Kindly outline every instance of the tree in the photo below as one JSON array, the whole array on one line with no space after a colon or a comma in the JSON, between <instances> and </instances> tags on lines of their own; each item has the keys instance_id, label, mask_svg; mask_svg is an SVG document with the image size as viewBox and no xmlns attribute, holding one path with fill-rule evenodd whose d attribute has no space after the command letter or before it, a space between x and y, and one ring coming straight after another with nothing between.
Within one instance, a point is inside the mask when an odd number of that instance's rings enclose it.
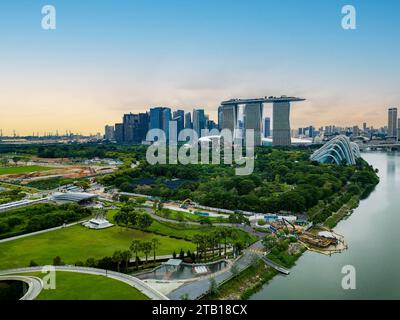
<instances>
[{"instance_id":1,"label":"tree","mask_svg":"<svg viewBox=\"0 0 400 320\"><path fill-rule=\"evenodd\" d=\"M122 255L122 259L125 263L125 272L129 271L128 270L130 259L132 258L132 254L131 251L127 250L123 251L122 250L121 257Z\"/></svg>"},{"instance_id":2,"label":"tree","mask_svg":"<svg viewBox=\"0 0 400 320\"><path fill-rule=\"evenodd\" d=\"M13 156L12 159L15 165L17 165L20 160L21 162L22 157L18 156Z\"/></svg>"},{"instance_id":3,"label":"tree","mask_svg":"<svg viewBox=\"0 0 400 320\"><path fill-rule=\"evenodd\" d=\"M203 236L201 234L197 234L193 236L192 240L196 245L196 256L198 259L200 252L200 247L202 240Z\"/></svg>"},{"instance_id":4,"label":"tree","mask_svg":"<svg viewBox=\"0 0 400 320\"><path fill-rule=\"evenodd\" d=\"M117 264L117 271L120 272L120 265L123 259L122 254L122 252L120 251L115 251L112 257L113 262Z\"/></svg>"},{"instance_id":5,"label":"tree","mask_svg":"<svg viewBox=\"0 0 400 320\"><path fill-rule=\"evenodd\" d=\"M74 185L84 190L85 191L90 188L90 183L88 181L84 180L80 180L76 182L75 181Z\"/></svg>"},{"instance_id":6,"label":"tree","mask_svg":"<svg viewBox=\"0 0 400 320\"><path fill-rule=\"evenodd\" d=\"M7 166L9 162L8 158L4 157L2 157L1 159L0 157L0 162L3 167L6 167Z\"/></svg>"},{"instance_id":7,"label":"tree","mask_svg":"<svg viewBox=\"0 0 400 320\"><path fill-rule=\"evenodd\" d=\"M183 260L185 255L183 249L181 249L179 255L179 259Z\"/></svg>"},{"instance_id":8,"label":"tree","mask_svg":"<svg viewBox=\"0 0 400 320\"><path fill-rule=\"evenodd\" d=\"M64 265L63 261L62 260L59 256L56 256L53 260L53 265L56 266L60 266Z\"/></svg>"},{"instance_id":9,"label":"tree","mask_svg":"<svg viewBox=\"0 0 400 320\"><path fill-rule=\"evenodd\" d=\"M214 277L211 277L209 283L210 284L209 291L211 295L215 295L218 294L218 285Z\"/></svg>"},{"instance_id":10,"label":"tree","mask_svg":"<svg viewBox=\"0 0 400 320\"><path fill-rule=\"evenodd\" d=\"M156 251L160 244L160 241L156 238L154 238L151 240L153 252L154 262L155 264L156 260Z\"/></svg>"},{"instance_id":11,"label":"tree","mask_svg":"<svg viewBox=\"0 0 400 320\"><path fill-rule=\"evenodd\" d=\"M35 267L39 265L33 260L31 260L29 264L29 267Z\"/></svg>"},{"instance_id":12,"label":"tree","mask_svg":"<svg viewBox=\"0 0 400 320\"><path fill-rule=\"evenodd\" d=\"M121 225L124 224L128 229L129 221L129 216L128 212L124 210L121 210L117 212L114 217L114 220L117 225Z\"/></svg>"},{"instance_id":13,"label":"tree","mask_svg":"<svg viewBox=\"0 0 400 320\"><path fill-rule=\"evenodd\" d=\"M120 195L119 197L119 201L125 203L127 203L129 200L129 196L125 195Z\"/></svg>"},{"instance_id":14,"label":"tree","mask_svg":"<svg viewBox=\"0 0 400 320\"><path fill-rule=\"evenodd\" d=\"M137 224L140 229L145 229L149 228L153 221L153 220L150 215L147 214L147 213L143 213L139 215L138 214L138 219Z\"/></svg>"},{"instance_id":15,"label":"tree","mask_svg":"<svg viewBox=\"0 0 400 320\"><path fill-rule=\"evenodd\" d=\"M130 251L134 253L136 258L136 265L137 271L139 267L138 264L138 255L142 250L142 242L139 240L133 240L130 247Z\"/></svg>"},{"instance_id":16,"label":"tree","mask_svg":"<svg viewBox=\"0 0 400 320\"><path fill-rule=\"evenodd\" d=\"M277 241L275 237L271 235L270 235L263 238L262 243L266 250L270 250L276 245Z\"/></svg>"},{"instance_id":17,"label":"tree","mask_svg":"<svg viewBox=\"0 0 400 320\"><path fill-rule=\"evenodd\" d=\"M145 255L146 263L147 265L148 257L149 253L151 253L153 244L151 243L153 242L150 241L142 243L142 251L143 251Z\"/></svg>"}]
</instances>

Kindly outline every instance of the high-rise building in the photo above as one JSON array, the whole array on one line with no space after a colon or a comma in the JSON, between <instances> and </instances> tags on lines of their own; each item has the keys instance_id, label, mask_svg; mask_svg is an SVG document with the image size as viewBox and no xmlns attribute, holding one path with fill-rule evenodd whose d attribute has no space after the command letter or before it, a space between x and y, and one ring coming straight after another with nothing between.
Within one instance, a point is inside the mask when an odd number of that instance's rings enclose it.
<instances>
[{"instance_id":1,"label":"high-rise building","mask_svg":"<svg viewBox=\"0 0 400 320\"><path fill-rule=\"evenodd\" d=\"M119 123L115 124L115 139L117 143L123 143L124 141L124 127L123 123Z\"/></svg>"},{"instance_id":2,"label":"high-rise building","mask_svg":"<svg viewBox=\"0 0 400 320\"><path fill-rule=\"evenodd\" d=\"M238 106L234 104L230 105L226 105L222 106L219 107L219 123L218 123L220 130L227 129L231 130L232 134L234 134L234 130L237 128L238 116Z\"/></svg>"},{"instance_id":3,"label":"high-rise building","mask_svg":"<svg viewBox=\"0 0 400 320\"><path fill-rule=\"evenodd\" d=\"M198 134L198 137L201 137L201 130L204 129L205 129L205 116L204 109L194 109L193 112L193 127L194 131Z\"/></svg>"},{"instance_id":4,"label":"high-rise building","mask_svg":"<svg viewBox=\"0 0 400 320\"><path fill-rule=\"evenodd\" d=\"M367 124L365 121L363 124L363 132L366 133L367 131Z\"/></svg>"},{"instance_id":5,"label":"high-rise building","mask_svg":"<svg viewBox=\"0 0 400 320\"><path fill-rule=\"evenodd\" d=\"M112 141L116 140L115 139L115 130L113 125L106 125L105 128L105 134L104 136L105 140Z\"/></svg>"},{"instance_id":6,"label":"high-rise building","mask_svg":"<svg viewBox=\"0 0 400 320\"><path fill-rule=\"evenodd\" d=\"M278 146L290 146L291 144L290 123L289 119L290 119L290 101L277 101L273 103L273 145Z\"/></svg>"},{"instance_id":7,"label":"high-rise building","mask_svg":"<svg viewBox=\"0 0 400 320\"><path fill-rule=\"evenodd\" d=\"M264 137L266 138L271 136L271 119L270 117L266 117L264 120Z\"/></svg>"},{"instance_id":8,"label":"high-rise building","mask_svg":"<svg viewBox=\"0 0 400 320\"><path fill-rule=\"evenodd\" d=\"M138 127L139 121L139 116L136 114L129 113L131 114L126 114L123 116L124 136L124 142L127 143L133 143L134 141L135 128Z\"/></svg>"},{"instance_id":9,"label":"high-rise building","mask_svg":"<svg viewBox=\"0 0 400 320\"><path fill-rule=\"evenodd\" d=\"M171 110L170 108L164 108L163 112L162 113L162 129L164 130L166 139L168 142L169 136L169 124L172 119Z\"/></svg>"},{"instance_id":10,"label":"high-rise building","mask_svg":"<svg viewBox=\"0 0 400 320\"><path fill-rule=\"evenodd\" d=\"M388 132L387 136L393 138L393 137L397 139L397 126L398 122L397 115L397 108L395 107L388 109Z\"/></svg>"},{"instance_id":11,"label":"high-rise building","mask_svg":"<svg viewBox=\"0 0 400 320\"><path fill-rule=\"evenodd\" d=\"M191 129L192 127L191 113L189 112L188 111L185 115L185 123L184 125L186 129Z\"/></svg>"},{"instance_id":12,"label":"high-rise building","mask_svg":"<svg viewBox=\"0 0 400 320\"><path fill-rule=\"evenodd\" d=\"M244 139L246 136L246 131L250 129L254 130L254 146L258 146L262 144L262 134L263 132L262 127L263 103L250 103L245 105L244 112L244 125L245 133L243 137Z\"/></svg>"},{"instance_id":13,"label":"high-rise building","mask_svg":"<svg viewBox=\"0 0 400 320\"><path fill-rule=\"evenodd\" d=\"M400 118L398 119L397 132L397 140L400 141Z\"/></svg>"},{"instance_id":14,"label":"high-rise building","mask_svg":"<svg viewBox=\"0 0 400 320\"><path fill-rule=\"evenodd\" d=\"M139 126L137 129L137 136L136 141L140 143L146 139L146 136L149 129L149 125L150 119L149 115L146 111L145 113L139 113Z\"/></svg>"},{"instance_id":15,"label":"high-rise building","mask_svg":"<svg viewBox=\"0 0 400 320\"><path fill-rule=\"evenodd\" d=\"M167 107L156 107L150 109L150 129L159 129L164 130L166 137L166 139L168 139L169 133L169 122L172 120L171 109Z\"/></svg>"},{"instance_id":16,"label":"high-rise building","mask_svg":"<svg viewBox=\"0 0 400 320\"><path fill-rule=\"evenodd\" d=\"M177 133L179 134L180 131L184 129L185 125L184 126L185 120L185 114L184 110L178 110L173 112L173 120L177 122Z\"/></svg>"}]
</instances>

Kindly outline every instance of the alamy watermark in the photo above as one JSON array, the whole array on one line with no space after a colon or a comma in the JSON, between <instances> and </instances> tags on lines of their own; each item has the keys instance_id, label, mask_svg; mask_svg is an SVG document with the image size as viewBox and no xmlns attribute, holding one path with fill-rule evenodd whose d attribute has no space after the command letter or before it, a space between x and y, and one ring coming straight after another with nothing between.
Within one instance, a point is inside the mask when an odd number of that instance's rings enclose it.
<instances>
[{"instance_id":1,"label":"alamy watermark","mask_svg":"<svg viewBox=\"0 0 400 320\"><path fill-rule=\"evenodd\" d=\"M41 25L43 30L55 30L57 26L56 21L56 10L55 6L51 5L45 5L44 7L43 5L41 12L43 16L41 21Z\"/></svg>"},{"instance_id":2,"label":"alamy watermark","mask_svg":"<svg viewBox=\"0 0 400 320\"><path fill-rule=\"evenodd\" d=\"M153 143L148 147L146 154L146 159L148 163L152 165L159 164L180 164L184 165L191 164L221 164L221 153L223 153L223 163L227 165L235 165L235 175L250 175L254 170L254 130L250 129L246 130L244 139L235 137L232 131L228 129L224 129L220 131L216 129L210 130L206 129L202 129L200 133L200 139L198 132L192 129L184 129L177 133L177 125L175 121L170 121L168 132L160 129L150 129L145 139ZM182 143L178 147L178 142Z\"/></svg>"},{"instance_id":3,"label":"alamy watermark","mask_svg":"<svg viewBox=\"0 0 400 320\"><path fill-rule=\"evenodd\" d=\"M344 7L343 5L341 12L344 16L342 18L341 25L343 29L348 30L354 30L357 28L356 19L356 8L352 5L345 5Z\"/></svg>"},{"instance_id":4,"label":"alamy watermark","mask_svg":"<svg viewBox=\"0 0 400 320\"><path fill-rule=\"evenodd\" d=\"M341 285L344 290L355 290L356 288L356 269L354 266L350 265L346 265L342 267L341 273L345 275L342 279Z\"/></svg>"},{"instance_id":5,"label":"alamy watermark","mask_svg":"<svg viewBox=\"0 0 400 320\"><path fill-rule=\"evenodd\" d=\"M42 278L43 285L43 289L46 290L55 290L56 288L56 270L54 266L44 266L41 271L43 274L47 274Z\"/></svg>"}]
</instances>

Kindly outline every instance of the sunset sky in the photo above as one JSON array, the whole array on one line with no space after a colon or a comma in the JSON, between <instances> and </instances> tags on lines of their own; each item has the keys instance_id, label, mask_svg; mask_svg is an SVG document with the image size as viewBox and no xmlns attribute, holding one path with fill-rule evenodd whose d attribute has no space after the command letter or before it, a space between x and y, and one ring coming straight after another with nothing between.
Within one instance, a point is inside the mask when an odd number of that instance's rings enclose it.
<instances>
[{"instance_id":1,"label":"sunset sky","mask_svg":"<svg viewBox=\"0 0 400 320\"><path fill-rule=\"evenodd\" d=\"M57 0L1 0L0 8L0 126L4 134L11 134L14 128L19 135L70 130L84 134L102 132L104 125L119 122L123 113L144 111L158 105L191 110L195 107L203 107L216 120L216 111L220 102L227 99L279 95L293 95L307 98L306 102L295 104L292 109L292 127L311 125L361 125L364 121L375 127L386 125L388 106L400 106L400 0L339 1L335 0L153 0ZM41 28L41 7L47 4L55 5L57 12L57 30L47 32ZM357 30L344 30L341 26L341 7L350 3L357 8Z\"/></svg>"}]
</instances>

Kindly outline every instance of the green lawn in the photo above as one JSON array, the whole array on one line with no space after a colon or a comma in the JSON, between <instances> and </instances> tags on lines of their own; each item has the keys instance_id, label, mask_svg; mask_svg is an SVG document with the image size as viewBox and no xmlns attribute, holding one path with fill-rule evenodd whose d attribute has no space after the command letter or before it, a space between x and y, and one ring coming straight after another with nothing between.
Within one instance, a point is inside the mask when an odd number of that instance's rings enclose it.
<instances>
[{"instance_id":1,"label":"green lawn","mask_svg":"<svg viewBox=\"0 0 400 320\"><path fill-rule=\"evenodd\" d=\"M78 273L56 271L56 290L42 290L36 300L148 300L149 298L133 287L125 283L102 276ZM20 274L24 276L30 275L42 278L46 275L41 273L40 273Z\"/></svg>"},{"instance_id":2,"label":"green lawn","mask_svg":"<svg viewBox=\"0 0 400 320\"><path fill-rule=\"evenodd\" d=\"M17 174L34 172L38 171L42 171L51 170L55 168L40 166L17 166L15 167L0 168L0 175L9 174Z\"/></svg>"},{"instance_id":3,"label":"green lawn","mask_svg":"<svg viewBox=\"0 0 400 320\"><path fill-rule=\"evenodd\" d=\"M27 267L30 261L34 260L37 264L42 265L52 264L53 258L59 255L66 264L73 264L78 261L84 261L91 257L98 259L107 256L111 256L117 250L127 250L134 239L145 240L150 240L157 237L161 243L156 255L172 254L173 251L179 252L181 248L185 251L195 249L195 245L191 242L158 235L133 229L128 229L117 226L102 230L91 230L79 225L67 228L3 243L0 243L0 269L5 269L19 267Z\"/></svg>"}]
</instances>

